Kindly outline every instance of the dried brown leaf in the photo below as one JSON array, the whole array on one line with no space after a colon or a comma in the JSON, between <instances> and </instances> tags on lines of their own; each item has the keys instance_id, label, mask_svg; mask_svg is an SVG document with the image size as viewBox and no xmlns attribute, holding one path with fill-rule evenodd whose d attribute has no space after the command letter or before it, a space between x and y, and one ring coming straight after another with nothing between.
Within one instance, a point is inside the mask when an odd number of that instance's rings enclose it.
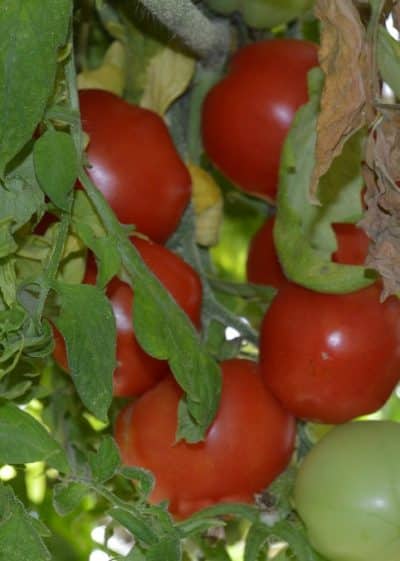
<instances>
[{"instance_id":1,"label":"dried brown leaf","mask_svg":"<svg viewBox=\"0 0 400 561\"><path fill-rule=\"evenodd\" d=\"M334 158L340 154L345 143L352 135L366 123L366 107L369 100L369 90L370 56L365 31L358 12L353 3L348 0L317 0L315 12L322 24L321 43L319 54L320 64L325 76L325 82L321 100L321 109L318 117L315 165L310 187L310 196L315 201L319 180L328 170Z\"/></svg>"},{"instance_id":2,"label":"dried brown leaf","mask_svg":"<svg viewBox=\"0 0 400 561\"><path fill-rule=\"evenodd\" d=\"M400 179L400 153L398 148L400 144L400 113L395 110L382 111L379 124L373 129L368 140L364 170L364 176L367 188L365 196L367 210L361 224L373 242L370 246L367 264L378 271L382 278L384 287L382 298L400 292L400 190L397 183Z\"/></svg>"}]
</instances>

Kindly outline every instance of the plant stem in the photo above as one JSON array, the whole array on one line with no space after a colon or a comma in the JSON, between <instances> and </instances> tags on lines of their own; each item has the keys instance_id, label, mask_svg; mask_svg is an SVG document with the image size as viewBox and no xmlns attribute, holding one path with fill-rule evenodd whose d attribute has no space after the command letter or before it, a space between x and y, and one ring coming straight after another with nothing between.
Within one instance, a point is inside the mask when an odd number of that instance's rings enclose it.
<instances>
[{"instance_id":1,"label":"plant stem","mask_svg":"<svg viewBox=\"0 0 400 561\"><path fill-rule=\"evenodd\" d=\"M220 65L229 50L231 41L231 34L227 23L222 21L211 21L193 4L191 0L141 0L142 5L171 32L182 40L186 45L203 59L208 66Z\"/></svg>"}]
</instances>

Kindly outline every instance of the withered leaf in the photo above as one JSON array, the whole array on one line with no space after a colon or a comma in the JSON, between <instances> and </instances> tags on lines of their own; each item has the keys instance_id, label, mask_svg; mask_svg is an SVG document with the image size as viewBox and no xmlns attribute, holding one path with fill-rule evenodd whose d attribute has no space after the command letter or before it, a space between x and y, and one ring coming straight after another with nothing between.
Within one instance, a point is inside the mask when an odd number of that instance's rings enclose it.
<instances>
[{"instance_id":1,"label":"withered leaf","mask_svg":"<svg viewBox=\"0 0 400 561\"><path fill-rule=\"evenodd\" d=\"M378 271L383 281L382 299L400 291L400 190L397 183L400 179L400 153L398 149L400 142L400 114L394 106L392 110L382 110L379 124L372 131L368 140L363 174L365 179L367 189L365 195L367 210L361 224L373 242L370 246L367 264Z\"/></svg>"},{"instance_id":2,"label":"withered leaf","mask_svg":"<svg viewBox=\"0 0 400 561\"><path fill-rule=\"evenodd\" d=\"M319 180L328 170L334 158L340 154L345 143L351 136L366 123L366 107L369 96L369 51L365 31L358 12L352 2L348 0L317 0L315 12L322 24L321 39L321 45L319 53L320 64L325 76L325 81L321 99L321 106L317 124L317 134L315 162L310 188L311 199L315 201L318 187Z\"/></svg>"}]
</instances>

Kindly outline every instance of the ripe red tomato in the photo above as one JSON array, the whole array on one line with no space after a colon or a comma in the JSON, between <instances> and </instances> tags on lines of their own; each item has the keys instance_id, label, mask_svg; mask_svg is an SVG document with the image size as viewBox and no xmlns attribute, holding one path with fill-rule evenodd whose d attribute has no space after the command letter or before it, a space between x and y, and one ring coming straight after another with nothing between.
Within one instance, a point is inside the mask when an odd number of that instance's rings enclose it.
<instances>
[{"instance_id":1,"label":"ripe red tomato","mask_svg":"<svg viewBox=\"0 0 400 561\"><path fill-rule=\"evenodd\" d=\"M223 386L219 410L203 442L195 444L189 444L183 441L176 443L177 409L182 392L172 377L168 377L123 410L117 420L115 435L125 464L142 466L151 470L156 477L156 486L151 498L154 502L168 498L172 514L183 517L211 504L236 500L251 502L254 493L263 489L287 466L293 450L295 434L295 419L283 409L263 384L257 364L247 360L233 359L222 363Z\"/></svg>"},{"instance_id":2,"label":"ripe red tomato","mask_svg":"<svg viewBox=\"0 0 400 561\"><path fill-rule=\"evenodd\" d=\"M164 122L156 113L128 103L112 93L98 90L82 90L79 94L81 115L83 128L90 137L87 154L90 165L88 172L91 178L104 195L122 223L135 224L138 231L161 243L165 241L176 228L183 212L190 199L191 191L191 181L189 173L177 152Z\"/></svg>"},{"instance_id":3,"label":"ripe red tomato","mask_svg":"<svg viewBox=\"0 0 400 561\"><path fill-rule=\"evenodd\" d=\"M134 294L130 286L116 277L107 286L106 294L110 300L116 318L117 334L117 367L114 373L114 395L127 397L141 394L154 385L164 376L168 373L168 362L153 358L142 349L136 339L132 323L132 307ZM200 278L195 270L178 256L159 244L135 237L132 241L148 267L168 290L192 321L196 327L200 327L200 319L202 299L202 290ZM55 330L55 349L53 356L60 366L67 369L67 361L64 341L59 333ZM84 281L93 285L96 281L96 267L90 260Z\"/></svg>"},{"instance_id":4,"label":"ripe red tomato","mask_svg":"<svg viewBox=\"0 0 400 561\"><path fill-rule=\"evenodd\" d=\"M246 264L248 281L253 283L269 285L278 289L285 284L287 280L283 273L281 266L279 262L274 243L273 234L273 229L275 221L275 217L269 217L251 240Z\"/></svg>"},{"instance_id":5,"label":"ripe red tomato","mask_svg":"<svg viewBox=\"0 0 400 561\"><path fill-rule=\"evenodd\" d=\"M260 361L263 377L269 388L287 409L300 418L328 423L341 423L358 416L373 412L384 404L400 378L400 301L395 297L388 298L384 303L380 303L381 288L379 283L353 293L338 295L323 294L311 291L288 282L274 299L264 318L261 330Z\"/></svg>"},{"instance_id":6,"label":"ripe red tomato","mask_svg":"<svg viewBox=\"0 0 400 561\"><path fill-rule=\"evenodd\" d=\"M202 114L202 134L205 150L212 161L229 179L246 192L271 199L275 198L278 180L278 174L282 145L297 109L308 101L307 72L318 63L316 45L307 41L291 39L276 39L257 42L240 49L233 58L227 75L209 91L204 103Z\"/></svg>"},{"instance_id":7,"label":"ripe red tomato","mask_svg":"<svg viewBox=\"0 0 400 561\"><path fill-rule=\"evenodd\" d=\"M364 265L368 253L369 239L365 231L353 224L338 223L332 225L335 232L338 246L336 251L332 256L332 261L343 264Z\"/></svg>"}]
</instances>

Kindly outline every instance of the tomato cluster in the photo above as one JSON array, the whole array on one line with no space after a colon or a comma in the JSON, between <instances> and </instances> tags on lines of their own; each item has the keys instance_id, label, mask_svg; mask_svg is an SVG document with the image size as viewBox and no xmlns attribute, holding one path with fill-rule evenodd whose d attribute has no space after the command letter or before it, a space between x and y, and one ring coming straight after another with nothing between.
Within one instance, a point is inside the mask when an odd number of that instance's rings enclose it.
<instances>
[{"instance_id":1,"label":"tomato cluster","mask_svg":"<svg viewBox=\"0 0 400 561\"><path fill-rule=\"evenodd\" d=\"M238 358L221 362L223 387L219 409L203 441L193 445L176 439L179 400L183 395L166 362L147 355L136 340L132 323L133 288L116 277L105 287L115 315L117 330L117 367L114 374L114 396L136 398L123 408L116 420L115 435L124 463L148 468L157 476L151 501L168 500L172 514L184 518L203 507L223 501L252 501L253 495L268 486L290 463L295 444L295 419L337 424L374 411L383 406L400 378L400 303L394 296L380 303L381 286L378 280L369 287L349 294L337 295L317 293L290 282L281 267L274 245L274 218L270 216L251 242L247 264L248 281L274 286L278 291L262 322L260 333L260 356L258 362ZM88 150L89 174L123 223L133 224L152 240L133 237L132 242L146 264L186 313L197 329L201 330L202 284L197 272L175 254L161 245L176 228L190 197L190 175L174 148L165 123L151 112L129 104L112 94L88 90L80 94L83 127L89 135ZM270 199L275 198L282 144L297 109L307 101L307 71L318 64L316 46L305 41L278 39L258 42L240 49L233 58L227 74L206 96L202 114L202 132L205 151L214 165L235 184L248 193ZM365 262L369 241L364 232L352 224L332 224L338 246L331 259L338 264L359 265ZM56 333L55 359L67 369L66 353L62 338ZM96 265L90 259L84 282L96 283Z\"/></svg>"},{"instance_id":2,"label":"tomato cluster","mask_svg":"<svg viewBox=\"0 0 400 561\"><path fill-rule=\"evenodd\" d=\"M255 492L262 491L287 465L293 452L295 435L295 418L284 409L263 383L258 364L248 360L235 359L221 363L223 384L221 401L217 414L203 442L194 445L176 441L178 404L183 392L174 379L166 361L159 360L147 354L140 346L135 336L132 318L134 310L134 287L115 276L104 289L114 312L117 330L116 350L117 364L114 374L114 397L136 398L118 414L115 435L124 463L147 467L156 475L156 484L151 501L169 500L171 512L180 517L185 517L205 506L222 501L251 501ZM80 91L80 102L83 128L90 135L87 150L89 175L108 201L119 219L124 223L133 224L151 239L133 236L131 241L147 266L186 313L197 329L201 328L202 284L198 273L181 258L160 244L174 231L190 196L190 181L187 170L174 148L166 127L160 118L151 112L129 104L111 93L94 90ZM60 366L68 371L68 350L60 333L55 329L55 348L53 356ZM90 254L83 283L95 284L97 279L96 261Z\"/></svg>"}]
</instances>

